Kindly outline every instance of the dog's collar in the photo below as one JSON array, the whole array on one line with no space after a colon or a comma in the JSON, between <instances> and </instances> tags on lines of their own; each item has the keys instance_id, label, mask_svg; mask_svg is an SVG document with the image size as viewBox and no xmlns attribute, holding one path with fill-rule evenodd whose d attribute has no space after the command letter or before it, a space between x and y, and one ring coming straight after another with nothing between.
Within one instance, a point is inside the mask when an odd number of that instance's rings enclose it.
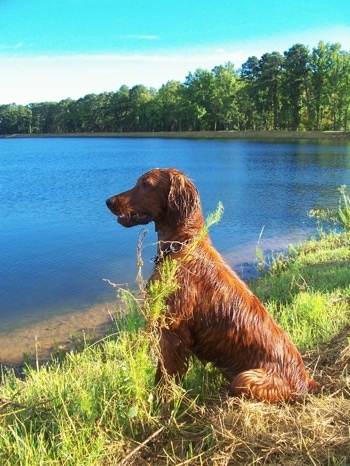
<instances>
[{"instance_id":1,"label":"dog's collar","mask_svg":"<svg viewBox=\"0 0 350 466\"><path fill-rule=\"evenodd\" d=\"M161 260L162 259L172 253L180 253L183 249L183 247L190 243L194 241L194 238L190 238L182 242L176 241L174 241L170 242L169 246L163 250L160 251L157 255L149 260L155 264L158 264Z\"/></svg>"}]
</instances>

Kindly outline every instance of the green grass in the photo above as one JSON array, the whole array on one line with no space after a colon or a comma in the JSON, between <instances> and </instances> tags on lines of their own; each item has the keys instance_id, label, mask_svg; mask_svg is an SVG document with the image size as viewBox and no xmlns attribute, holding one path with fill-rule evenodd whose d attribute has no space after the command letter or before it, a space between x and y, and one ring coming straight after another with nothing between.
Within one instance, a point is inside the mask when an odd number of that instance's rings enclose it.
<instances>
[{"instance_id":1,"label":"green grass","mask_svg":"<svg viewBox=\"0 0 350 466\"><path fill-rule=\"evenodd\" d=\"M225 381L212 366L204 368L194 360L182 386L171 385L171 401L161 403L153 386L153 381L157 356L157 321L161 320L165 296L174 289L174 267L164 269L160 282L151 289L151 294L143 303L127 290L121 293L125 305L115 312L115 333L94 344L84 343L82 348L43 366L27 367L24 378L17 378L12 370L3 370L0 392L0 465L32 466L43 465L189 465L315 465L344 466L350 464L350 323L349 319L350 299L350 233L324 235L290 250L288 255L275 258L270 269L251 285L254 290L304 353L306 362L314 376L324 387L322 395L309 397L302 403L291 405L271 405L227 397ZM208 223L217 221L219 216L208 217Z\"/></svg>"},{"instance_id":2,"label":"green grass","mask_svg":"<svg viewBox=\"0 0 350 466\"><path fill-rule=\"evenodd\" d=\"M295 249L290 247L288 256L278 258L274 260L269 271L251 285L255 292L267 305L269 310L279 322L290 334L293 341L301 350L317 349L318 345L329 341L349 319L348 311L350 296L350 234L346 233L340 235L334 234L324 235L318 240L311 240Z\"/></svg>"}]
</instances>

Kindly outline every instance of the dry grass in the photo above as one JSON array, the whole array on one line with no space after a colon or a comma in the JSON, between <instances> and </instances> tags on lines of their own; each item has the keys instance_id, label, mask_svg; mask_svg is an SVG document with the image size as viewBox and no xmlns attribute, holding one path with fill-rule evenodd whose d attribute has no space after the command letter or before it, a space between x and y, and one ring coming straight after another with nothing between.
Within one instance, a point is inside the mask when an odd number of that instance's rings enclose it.
<instances>
[{"instance_id":1,"label":"dry grass","mask_svg":"<svg viewBox=\"0 0 350 466\"><path fill-rule=\"evenodd\" d=\"M233 465L265 465L284 466L323 465L344 466L350 464L350 378L348 371L350 362L349 329L344 329L324 350L317 361L318 355L314 354L312 365L316 364L315 377L323 383L323 393L318 396L309 396L303 403L274 405L227 397L223 393L211 397L207 395L205 403L192 405L183 417L167 426L133 455L131 443L129 452L133 465L210 465L214 466ZM189 406L192 400L186 399Z\"/></svg>"}]
</instances>

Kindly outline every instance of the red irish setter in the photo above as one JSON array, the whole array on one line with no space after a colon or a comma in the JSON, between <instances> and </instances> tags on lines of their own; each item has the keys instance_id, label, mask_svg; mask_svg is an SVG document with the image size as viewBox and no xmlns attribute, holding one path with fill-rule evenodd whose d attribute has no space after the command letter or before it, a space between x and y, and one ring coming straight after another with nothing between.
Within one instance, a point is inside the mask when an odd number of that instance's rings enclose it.
<instances>
[{"instance_id":1,"label":"red irish setter","mask_svg":"<svg viewBox=\"0 0 350 466\"><path fill-rule=\"evenodd\" d=\"M155 268L151 280L157 280L162 262L169 260L179 261L177 272L178 289L167 298L166 318L168 323L160 329L160 349L161 355L156 374L156 384L166 375L182 377L186 373L189 356L194 355L203 363L212 362L230 382L230 395L244 395L271 402L294 400L308 393L318 393L319 385L309 377L300 354L283 329L278 326L263 305L242 280L234 273L212 245L205 228L198 191L192 182L180 171L173 169L153 169L141 176L133 188L106 200L108 208L118 217L118 222L126 228L154 221L158 237L158 251Z\"/></svg>"}]
</instances>

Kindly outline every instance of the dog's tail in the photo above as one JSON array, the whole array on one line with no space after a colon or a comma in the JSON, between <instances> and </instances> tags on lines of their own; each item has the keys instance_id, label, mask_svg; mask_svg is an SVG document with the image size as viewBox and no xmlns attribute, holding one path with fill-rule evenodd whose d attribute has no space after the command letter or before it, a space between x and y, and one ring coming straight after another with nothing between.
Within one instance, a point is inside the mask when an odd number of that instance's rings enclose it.
<instances>
[{"instance_id":1,"label":"dog's tail","mask_svg":"<svg viewBox=\"0 0 350 466\"><path fill-rule=\"evenodd\" d=\"M262 401L267 401L273 403L281 401L292 401L302 397L309 393L318 393L320 389L319 384L312 379L308 379L305 388L297 391L289 384L287 380L283 378L275 372L269 371L269 372L262 368L245 371L240 373L232 380L230 388L230 395L235 396L243 395Z\"/></svg>"}]
</instances>

